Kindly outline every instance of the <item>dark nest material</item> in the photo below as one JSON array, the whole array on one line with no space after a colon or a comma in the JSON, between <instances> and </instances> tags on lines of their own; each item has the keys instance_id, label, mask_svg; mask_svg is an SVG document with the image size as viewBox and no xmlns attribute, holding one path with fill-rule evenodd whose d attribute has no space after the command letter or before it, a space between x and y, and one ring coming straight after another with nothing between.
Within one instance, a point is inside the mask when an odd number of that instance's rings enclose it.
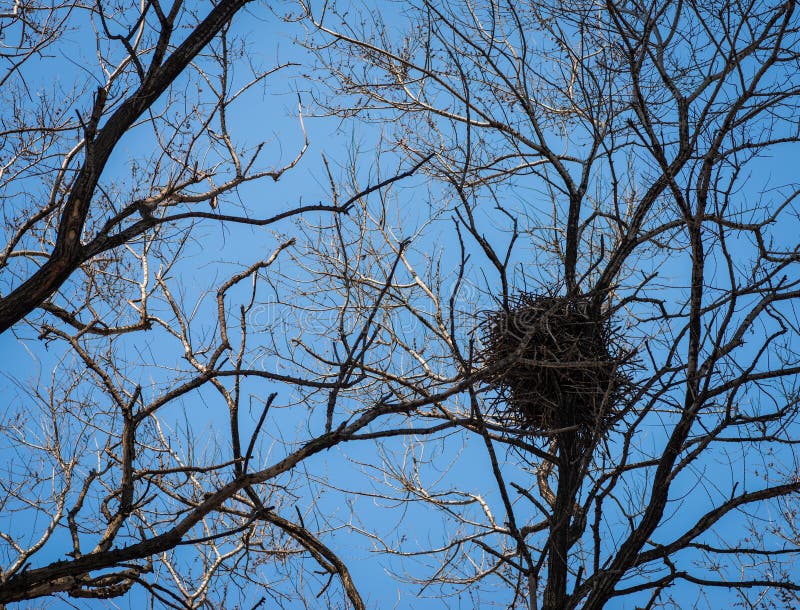
<instances>
[{"instance_id":1,"label":"dark nest material","mask_svg":"<svg viewBox=\"0 0 800 610\"><path fill-rule=\"evenodd\" d=\"M521 293L510 300L507 307L487 312L480 328L484 347L479 355L486 372L484 380L498 392L493 413L504 425L524 430L530 433L547 435L563 429L575 430L582 445L590 444L607 431L630 395L631 385L626 370L631 354L619 348L614 331L607 316L594 310L588 296L570 297Z\"/></svg>"}]
</instances>

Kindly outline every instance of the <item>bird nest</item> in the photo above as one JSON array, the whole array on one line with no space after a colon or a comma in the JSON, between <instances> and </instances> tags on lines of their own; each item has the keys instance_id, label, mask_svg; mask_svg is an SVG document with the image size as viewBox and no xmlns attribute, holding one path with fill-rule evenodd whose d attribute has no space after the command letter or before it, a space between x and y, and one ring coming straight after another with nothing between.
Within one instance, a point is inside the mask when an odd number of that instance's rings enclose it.
<instances>
[{"instance_id":1,"label":"bird nest","mask_svg":"<svg viewBox=\"0 0 800 610\"><path fill-rule=\"evenodd\" d=\"M493 414L505 426L545 435L563 430L575 430L584 445L606 432L630 393L630 383L625 371L631 355L618 348L615 333L607 316L599 312L586 296L569 297L526 293L521 293L511 299L506 307L486 313L480 328L484 347L479 355L484 367L484 381L498 392Z\"/></svg>"}]
</instances>

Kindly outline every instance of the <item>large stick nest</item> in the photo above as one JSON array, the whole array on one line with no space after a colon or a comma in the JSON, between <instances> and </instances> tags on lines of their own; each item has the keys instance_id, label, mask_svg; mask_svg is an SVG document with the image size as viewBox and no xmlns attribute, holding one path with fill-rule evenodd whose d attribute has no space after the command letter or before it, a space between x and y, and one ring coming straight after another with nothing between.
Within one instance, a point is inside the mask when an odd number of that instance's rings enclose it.
<instances>
[{"instance_id":1,"label":"large stick nest","mask_svg":"<svg viewBox=\"0 0 800 610\"><path fill-rule=\"evenodd\" d=\"M587 296L568 297L521 292L511 299L506 307L486 313L480 328L484 347L479 355L486 372L485 381L498 392L494 405L495 415L504 425L534 433L547 434L566 429L575 430L583 444L590 443L606 432L630 393L631 384L625 372L631 354L619 348L609 318L595 309Z\"/></svg>"}]
</instances>

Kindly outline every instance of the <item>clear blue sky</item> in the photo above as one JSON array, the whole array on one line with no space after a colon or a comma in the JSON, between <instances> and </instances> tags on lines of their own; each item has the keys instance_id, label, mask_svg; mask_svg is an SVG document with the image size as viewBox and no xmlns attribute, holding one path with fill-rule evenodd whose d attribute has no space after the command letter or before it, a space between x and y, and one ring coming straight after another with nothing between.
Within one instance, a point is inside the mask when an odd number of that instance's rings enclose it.
<instances>
[{"instance_id":1,"label":"clear blue sky","mask_svg":"<svg viewBox=\"0 0 800 610\"><path fill-rule=\"evenodd\" d=\"M314 110L305 66L285 68L242 99L230 117L231 129L247 143L266 141L263 157L278 166L293 158L303 143L297 101L305 108L304 123L310 145L300 164L275 183L267 180L240 189L241 203L255 215L288 209L298 204L328 201L329 189L321 157L326 156L337 178L344 177L353 158L361 187L389 174L399 159L388 156L377 162L374 153L382 139L381 125L311 116ZM302 511L312 504L337 529L347 524L382 531L406 550L445 541L453 524L428 507L392 504L368 496L381 488L380 475L368 465L378 465L381 457L373 443L363 442L336 448L309 461L296 475L296 506ZM292 221L265 229L201 226L185 253L185 259L171 274L183 280L187 302L275 248L283 237L297 234L297 225ZM403 569L397 561L370 551L370 540L345 528L323 538L348 566L369 608L473 608L469 598L436 600L436 590L425 591L434 597L418 599L419 586L395 581L386 571ZM431 482L481 495L501 522L505 518L482 444L459 434L432 444L425 453L434 460L426 473ZM3 411L16 410L28 399L20 387L47 383L50 372L64 352L57 344L48 350L31 340L37 331L21 325L15 332L27 340L19 342L10 332L0 336L0 349L4 362L4 374L0 381ZM261 5L235 21L235 31L247 36L252 56L263 65L295 61L305 65L311 57L292 42L303 31L270 15ZM397 219L398 241L424 226L430 211L439 207L441 191L415 178L394 189L388 204ZM421 266L429 254L440 258L444 277L453 272L459 245L447 214L442 216L415 242L409 259ZM55 81L67 89L72 80L92 82L83 65L92 65L92 48L82 46L78 36L71 54L44 60L33 78L43 86ZM166 416L176 423L184 419L205 439L225 423L225 406L213 393L205 392ZM790 182L798 158L795 150L777 148L775 157L755 163L749 187L754 197L768 184ZM485 260L473 245L469 281L462 294L465 309L492 306L485 289L498 289ZM159 333L122 342L132 359L139 352L157 354L167 366L180 363L181 347ZM705 464L704 476L708 481L748 480L759 465L744 459L732 467L720 452ZM109 176L129 173L129 161L152 143L148 133L135 130L124 139L107 170ZM682 498L681 517L665 524L657 533L668 540L671 532L699 514L701 491L696 485L676 486L676 498ZM287 439L303 429L307 413L300 408L281 411L264 435L267 450L274 439ZM294 331L307 331L310 336L326 322L309 314L300 320L282 320L285 310L275 306L259 310L260 322L295 324ZM678 256L662 265L661 272L676 294L688 286L686 259ZM490 211L484 216L486 236L502 244L506 237L505 218ZM314 290L312 274L282 260L280 270L285 279L295 276L301 289ZM284 405L293 399L291 389L267 383L254 386L261 398L275 389ZM535 189L532 185L518 184L507 193L522 208ZM775 232L776 239L796 243L796 225L784 222ZM522 265L534 247L522 238L515 255ZM58 537L47 547L47 559L57 559L64 555ZM142 367L143 383L170 373ZM666 428L654 421L649 441L656 445ZM394 2L380 9L390 27L393 19ZM214 326L208 310L202 310L196 324ZM138 607L138 594L118 603L118 607ZM506 600L508 591L499 590L485 599ZM385 444L402 456L403 440ZM12 456L14 447L0 447L0 456ZM691 588L678 585L674 590L677 598ZM280 507L292 519L292 502ZM525 468L516 468L516 477L526 476ZM521 272L519 277L535 278L536 273ZM449 467L443 483L435 479ZM376 481L363 477L363 472L378 476ZM725 525L733 530L741 525L734 522ZM402 272L403 281L412 281L407 273ZM261 597L255 589L249 599ZM609 608L634 607L610 604ZM27 606L40 607L40 601Z\"/></svg>"}]
</instances>

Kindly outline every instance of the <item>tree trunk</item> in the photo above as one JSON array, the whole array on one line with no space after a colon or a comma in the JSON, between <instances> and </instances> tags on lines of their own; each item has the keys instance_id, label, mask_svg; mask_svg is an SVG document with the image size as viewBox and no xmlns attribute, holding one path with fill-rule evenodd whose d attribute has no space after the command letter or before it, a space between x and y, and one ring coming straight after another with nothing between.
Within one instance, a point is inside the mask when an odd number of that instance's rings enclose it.
<instances>
[{"instance_id":1,"label":"tree trunk","mask_svg":"<svg viewBox=\"0 0 800 610\"><path fill-rule=\"evenodd\" d=\"M570 529L574 515L575 498L580 476L580 455L576 433L573 431L560 434L557 440L560 463L558 469L558 484L547 546L548 562L548 573L542 608L546 610L560 610L565 607L567 597L568 555L571 544Z\"/></svg>"}]
</instances>

